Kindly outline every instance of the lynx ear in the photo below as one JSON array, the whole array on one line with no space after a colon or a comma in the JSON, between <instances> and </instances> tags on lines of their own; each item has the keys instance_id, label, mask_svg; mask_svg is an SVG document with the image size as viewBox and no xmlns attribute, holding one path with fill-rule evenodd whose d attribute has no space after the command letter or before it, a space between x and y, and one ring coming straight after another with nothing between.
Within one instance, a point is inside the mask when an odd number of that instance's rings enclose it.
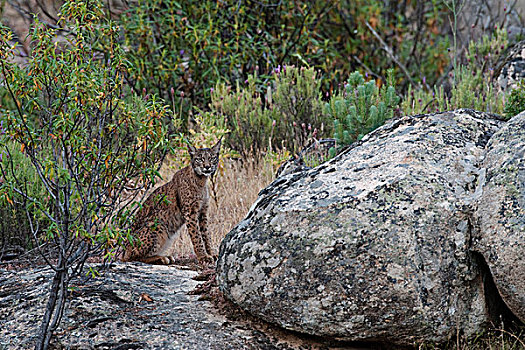
<instances>
[{"instance_id":1,"label":"lynx ear","mask_svg":"<svg viewBox=\"0 0 525 350\"><path fill-rule=\"evenodd\" d=\"M196 152L196 148L193 145L189 144L188 145L188 151L191 157L193 157L194 156Z\"/></svg>"},{"instance_id":2,"label":"lynx ear","mask_svg":"<svg viewBox=\"0 0 525 350\"><path fill-rule=\"evenodd\" d=\"M218 154L220 149L222 139L222 135L221 137L217 143L212 148L213 151Z\"/></svg>"}]
</instances>

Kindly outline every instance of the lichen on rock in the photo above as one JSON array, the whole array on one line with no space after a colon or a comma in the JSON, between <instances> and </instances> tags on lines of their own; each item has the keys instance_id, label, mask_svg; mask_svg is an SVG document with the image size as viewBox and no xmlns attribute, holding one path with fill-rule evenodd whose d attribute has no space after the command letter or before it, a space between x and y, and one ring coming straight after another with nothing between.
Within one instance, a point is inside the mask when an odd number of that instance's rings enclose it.
<instances>
[{"instance_id":1,"label":"lichen on rock","mask_svg":"<svg viewBox=\"0 0 525 350\"><path fill-rule=\"evenodd\" d=\"M477 208L475 215L477 226L474 242L474 249L482 254L490 268L495 283L501 296L507 305L516 316L525 322L525 111L510 120L492 137L487 146L487 153L482 166L486 174L480 186L482 194L477 201Z\"/></svg>"},{"instance_id":2,"label":"lichen on rock","mask_svg":"<svg viewBox=\"0 0 525 350\"><path fill-rule=\"evenodd\" d=\"M218 282L225 295L246 310L262 319L299 332L351 341L385 341L396 344L408 345L424 341L442 342L457 334L459 329L469 335L481 330L490 319L483 290L483 275L469 249L472 231L470 206L480 195L477 181L481 174L479 165L483 160L485 144L503 123L493 116L468 109L444 113L404 117L393 120L365 137L337 157L311 170L280 177L262 191L245 219L227 235L221 245L218 266Z\"/></svg>"}]
</instances>

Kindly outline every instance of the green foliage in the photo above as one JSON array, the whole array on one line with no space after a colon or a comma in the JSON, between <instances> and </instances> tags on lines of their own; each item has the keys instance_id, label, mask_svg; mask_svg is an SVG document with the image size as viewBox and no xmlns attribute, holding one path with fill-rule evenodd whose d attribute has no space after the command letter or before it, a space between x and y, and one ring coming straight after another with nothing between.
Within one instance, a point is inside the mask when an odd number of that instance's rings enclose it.
<instances>
[{"instance_id":1,"label":"green foliage","mask_svg":"<svg viewBox=\"0 0 525 350\"><path fill-rule=\"evenodd\" d=\"M45 240L51 256L41 255L55 272L36 344L36 349L47 349L53 332L58 326L65 307L68 283L72 277L81 273L87 258L95 251L106 251L105 258L109 258L116 244L130 239L130 226L133 211L138 205L132 196L123 199L123 191L137 189L129 185L131 178L148 187L158 175L157 167L167 148L167 108L154 98L126 97L126 86L123 81L128 69L123 51L117 43L120 33L120 28L110 21L105 21L104 4L96 1L85 2L81 0L65 2L59 15L58 27L45 26L35 17L30 34L32 45L32 56L24 66L12 63L17 44L10 44L13 34L6 28L0 25L0 65L4 86L13 103L1 103L0 120L5 131L0 137L0 152L7 153L7 165L0 161L1 178L0 197L8 202L22 198L31 233L41 253L40 241ZM36 176L30 179L20 177L14 172L16 155L9 152L11 143L30 161ZM38 195L29 189L28 182L38 183L44 190L45 195Z\"/></svg>"},{"instance_id":2,"label":"green foliage","mask_svg":"<svg viewBox=\"0 0 525 350\"><path fill-rule=\"evenodd\" d=\"M8 244L8 246L17 246L17 249L30 249L34 246L32 238L33 237L30 226L30 221L25 210L24 197L12 191L2 191L0 194L0 240ZM49 198L45 188L41 182L37 181L38 175L29 158L20 150L20 146L11 141L7 141L4 146L4 149L0 150L0 169L4 170L0 175L0 188L10 189L6 183L23 183L25 192L30 196L34 198ZM33 222L38 222L42 225L48 225L49 221L44 217L36 217L36 212L32 210L29 214ZM5 133L0 121L0 134Z\"/></svg>"},{"instance_id":3,"label":"green foliage","mask_svg":"<svg viewBox=\"0 0 525 350\"><path fill-rule=\"evenodd\" d=\"M469 108L497 114L503 114L504 95L494 87L494 72L500 55L508 45L506 30L497 29L492 37L484 36L479 42L471 42L466 53L466 64L459 64L455 76L455 82L447 96L443 87L435 87L428 90L423 88L415 89L409 88L406 97L401 104L402 112L407 115L450 110L461 108Z\"/></svg>"},{"instance_id":4,"label":"green foliage","mask_svg":"<svg viewBox=\"0 0 525 350\"><path fill-rule=\"evenodd\" d=\"M137 92L142 90L153 91L165 99L178 99L177 104L183 103L179 96L183 95L190 105L203 107L210 96L210 88L220 81L230 84L238 80L244 81L250 74L254 75L260 70L266 75L286 57L290 62L297 49L303 47L308 40L308 35L301 32L296 33L294 27L312 23L314 18L293 10L304 5L296 5L292 2L285 2L278 6L270 6L266 2L248 3L233 1L179 1L143 0L126 12L122 19L126 42L126 46L130 47L128 56L133 68L130 72L130 81ZM173 97L168 94L172 87L177 92ZM286 35L296 35L291 41L287 40ZM191 106L185 106L186 110Z\"/></svg>"},{"instance_id":5,"label":"green foliage","mask_svg":"<svg viewBox=\"0 0 525 350\"><path fill-rule=\"evenodd\" d=\"M372 80L367 82L359 72L355 72L350 75L348 82L345 86L344 90L335 95L325 106L326 113L333 118L334 128L334 134L338 147L348 145L358 140L371 131L382 125L385 121L393 116L399 102L399 98L396 94L391 73L390 72L388 82L381 89L377 88L376 82Z\"/></svg>"},{"instance_id":6,"label":"green foliage","mask_svg":"<svg viewBox=\"0 0 525 350\"><path fill-rule=\"evenodd\" d=\"M411 115L434 112L452 110L460 108L468 108L497 114L501 114L503 110L504 95L495 88L491 81L484 79L480 72L473 71L467 67L459 66L459 70L456 76L456 85L450 91L449 97L445 92L443 87L434 87L430 92L422 88L414 90L410 87L405 98L401 104L402 113L406 115Z\"/></svg>"},{"instance_id":7,"label":"green foliage","mask_svg":"<svg viewBox=\"0 0 525 350\"><path fill-rule=\"evenodd\" d=\"M433 87L430 91L426 90L422 87L414 89L410 86L401 103L401 113L404 115L414 115L426 113L435 113L446 110L447 106L447 99L443 87Z\"/></svg>"},{"instance_id":8,"label":"green foliage","mask_svg":"<svg viewBox=\"0 0 525 350\"><path fill-rule=\"evenodd\" d=\"M476 110L499 114L502 114L503 108L503 94L498 93L491 80L483 77L482 72L478 70L474 70L461 66L457 75L457 85L451 90L451 97L446 109L449 110L460 108L471 108Z\"/></svg>"},{"instance_id":9,"label":"green foliage","mask_svg":"<svg viewBox=\"0 0 525 350\"><path fill-rule=\"evenodd\" d=\"M479 72L486 78L492 78L492 76L502 53L507 49L509 44L508 37L508 33L506 28L498 28L490 35L485 35L478 41L472 41L470 42L466 53L467 67L472 70Z\"/></svg>"},{"instance_id":10,"label":"green foliage","mask_svg":"<svg viewBox=\"0 0 525 350\"><path fill-rule=\"evenodd\" d=\"M235 149L244 154L267 149L274 151L285 148L296 151L305 146L310 138L321 136L324 131L327 119L323 116L320 83L316 72L313 68L307 69L290 66L276 69L265 92L264 101L262 94L257 91L257 75L249 75L245 85L236 84L235 90L223 83L219 83L212 92L210 108L214 114L223 118L232 133L229 138L230 145Z\"/></svg>"},{"instance_id":11,"label":"green foliage","mask_svg":"<svg viewBox=\"0 0 525 350\"><path fill-rule=\"evenodd\" d=\"M505 106L504 113L505 111L505 116L509 119L525 110L525 80L521 80L516 88L511 91L506 101Z\"/></svg>"},{"instance_id":12,"label":"green foliage","mask_svg":"<svg viewBox=\"0 0 525 350\"><path fill-rule=\"evenodd\" d=\"M386 76L386 71L392 64L392 58L384 54L384 47L371 32L369 26L379 33L393 53L414 74L414 78L428 76L431 84L442 74L448 63L448 37L440 33L446 8L440 1L424 2L386 2L378 0L368 1L335 2L295 1L287 0L276 2L272 0L252 1L140 0L121 16L121 20L128 60L131 64L128 81L137 93L154 93L166 100L172 100L178 106L182 104L185 111L190 111L193 105L204 109L210 95L210 88L221 82L234 87L237 81L243 82L251 75L256 78L257 91L264 95L265 86L275 67L292 64L315 68L324 73L321 77L323 91L333 91L353 70L371 67L378 76ZM418 23L408 27L406 23Z\"/></svg>"},{"instance_id":13,"label":"green foliage","mask_svg":"<svg viewBox=\"0 0 525 350\"><path fill-rule=\"evenodd\" d=\"M451 93L450 103L447 109L460 108L465 107L497 114L503 114L504 94L495 87L495 73L500 56L504 52L508 46L508 41L507 30L503 28L497 28L491 36L485 34L478 42L470 42L466 55L466 64L459 68L458 81Z\"/></svg>"},{"instance_id":14,"label":"green foliage","mask_svg":"<svg viewBox=\"0 0 525 350\"><path fill-rule=\"evenodd\" d=\"M1 181L11 183L22 182L24 185L25 191L33 197L43 197L47 195L45 187L41 182L37 181L38 175L29 158L20 150L20 145L8 140L6 140L0 155L1 168L5 170L5 174L2 174ZM10 198L6 196L3 197L4 202L2 204L10 203ZM2 133L1 128L0 124L0 133ZM13 168L9 167L13 164Z\"/></svg>"},{"instance_id":15,"label":"green foliage","mask_svg":"<svg viewBox=\"0 0 525 350\"><path fill-rule=\"evenodd\" d=\"M50 224L39 228L39 232L44 232L47 239L60 245L77 237L84 237L94 244L104 245L122 237L117 225L108 225L110 218L124 223L130 211L122 210L115 216L118 194L122 192L128 178L139 177L144 184L155 180L157 163L166 148L166 108L153 98L146 100L140 98L124 99L125 87L123 77L128 68L122 50L117 43L119 28L110 22L104 22L103 6L95 2L66 2L61 11L59 24L70 34L58 40L58 30L43 25L36 19L30 36L33 43L33 56L27 65L20 67L10 62L15 47L8 45L12 34L4 27L1 32L0 61L7 89L16 109L3 108L1 116L5 132L0 143L4 151L9 154L7 166L2 165L3 177L2 192L5 197L13 193L24 198L28 212L37 217L46 217ZM26 164L30 161L33 168L33 176L30 181L21 177L13 178L12 168L18 156L9 149L13 144L23 155ZM29 183L37 184L47 195L40 195L28 187ZM105 48L103 56L98 50L99 46Z\"/></svg>"},{"instance_id":16,"label":"green foliage","mask_svg":"<svg viewBox=\"0 0 525 350\"><path fill-rule=\"evenodd\" d=\"M110 258L117 244L130 239L130 225L134 211L138 206L134 196L122 197L124 190L141 189L129 184L132 179L146 187L158 177L157 167L167 148L168 109L154 98L126 97L124 78L128 69L123 50L117 44L121 29L113 23L105 20L104 6L101 2L65 1L59 16L58 27L45 26L35 17L30 35L32 46L32 56L24 66L12 63L16 46L11 44L12 35L6 27L0 27L0 64L4 86L12 101L12 108L2 102L0 120L5 130L0 138L1 152L7 153L7 165L0 163L1 178L0 197L9 202L22 197L31 233L40 252L40 241L45 240L51 256L42 255L55 274L36 344L36 349L47 349L53 332L58 326L64 310L70 278L81 273L87 258L94 252L106 252L105 258ZM10 152L9 144L14 145L33 166L35 177L30 179L24 178L14 172L16 155ZM44 196L29 189L29 182L38 183L44 190Z\"/></svg>"},{"instance_id":17,"label":"green foliage","mask_svg":"<svg viewBox=\"0 0 525 350\"><path fill-rule=\"evenodd\" d=\"M171 165L174 168L179 169L189 164L190 160L186 145L188 141L197 148L211 147L217 143L221 139L225 139L230 131L225 124L224 118L220 118L209 112L200 112L195 118L193 127L190 128L187 135L180 134L176 139L171 141L172 145L174 146L172 150ZM224 161L230 158L234 158L239 155L226 146L221 146L218 169L219 173L222 174L224 167Z\"/></svg>"}]
</instances>

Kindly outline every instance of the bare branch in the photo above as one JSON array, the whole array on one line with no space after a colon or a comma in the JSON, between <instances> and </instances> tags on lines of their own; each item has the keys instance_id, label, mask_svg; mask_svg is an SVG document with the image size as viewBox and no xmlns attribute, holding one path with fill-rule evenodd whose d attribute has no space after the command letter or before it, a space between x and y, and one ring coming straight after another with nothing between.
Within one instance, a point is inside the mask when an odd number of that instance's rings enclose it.
<instances>
[{"instance_id":1,"label":"bare branch","mask_svg":"<svg viewBox=\"0 0 525 350\"><path fill-rule=\"evenodd\" d=\"M406 67L399 61L395 55L392 50L386 43L373 28L366 20L365 24L367 27L378 41L380 42L383 47L383 49L394 62L402 71L412 86L417 88L417 85L412 78Z\"/></svg>"}]
</instances>

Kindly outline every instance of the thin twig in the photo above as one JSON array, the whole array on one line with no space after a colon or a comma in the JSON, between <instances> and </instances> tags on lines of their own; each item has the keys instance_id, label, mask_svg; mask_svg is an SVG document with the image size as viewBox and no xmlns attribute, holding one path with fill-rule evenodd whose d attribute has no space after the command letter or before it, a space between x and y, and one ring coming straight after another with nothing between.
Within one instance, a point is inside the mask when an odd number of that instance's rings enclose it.
<instances>
[{"instance_id":1,"label":"thin twig","mask_svg":"<svg viewBox=\"0 0 525 350\"><path fill-rule=\"evenodd\" d=\"M410 75L407 68L399 61L395 55L392 50L386 43L373 28L369 23L365 21L365 24L367 27L376 38L381 44L383 46L383 50L388 54L394 63L396 63L403 72L412 86L416 89L418 87Z\"/></svg>"},{"instance_id":2,"label":"thin twig","mask_svg":"<svg viewBox=\"0 0 525 350\"><path fill-rule=\"evenodd\" d=\"M355 55L353 55L352 58L356 61L371 75L378 79L385 80L385 79L371 70L370 68Z\"/></svg>"},{"instance_id":3,"label":"thin twig","mask_svg":"<svg viewBox=\"0 0 525 350\"><path fill-rule=\"evenodd\" d=\"M431 99L427 104L426 104L422 110L423 113L432 103L436 101L436 98Z\"/></svg>"}]
</instances>

